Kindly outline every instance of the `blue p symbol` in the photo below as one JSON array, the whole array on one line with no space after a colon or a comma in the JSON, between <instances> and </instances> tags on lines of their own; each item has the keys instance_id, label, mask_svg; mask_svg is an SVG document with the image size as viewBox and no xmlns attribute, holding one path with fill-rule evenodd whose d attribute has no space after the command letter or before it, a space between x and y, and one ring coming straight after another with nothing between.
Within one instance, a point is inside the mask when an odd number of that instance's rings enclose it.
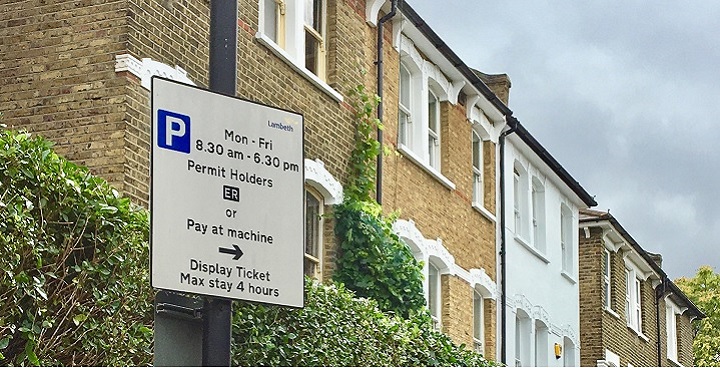
<instances>
[{"instance_id":1,"label":"blue p symbol","mask_svg":"<svg viewBox=\"0 0 720 368\"><path fill-rule=\"evenodd\" d=\"M190 118L189 116L160 109L158 111L158 140L157 142L159 147L186 153L190 153L191 142L190 129Z\"/></svg>"}]
</instances>

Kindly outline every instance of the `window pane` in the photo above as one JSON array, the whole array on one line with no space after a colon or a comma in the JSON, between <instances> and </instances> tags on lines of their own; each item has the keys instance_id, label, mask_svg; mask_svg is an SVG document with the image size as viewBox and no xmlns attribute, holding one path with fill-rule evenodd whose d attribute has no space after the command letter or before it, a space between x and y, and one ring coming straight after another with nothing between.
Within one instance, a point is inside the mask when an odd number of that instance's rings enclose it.
<instances>
[{"instance_id":1,"label":"window pane","mask_svg":"<svg viewBox=\"0 0 720 368\"><path fill-rule=\"evenodd\" d=\"M609 268L609 253L606 249L604 252L603 263L603 272L604 276L608 277L610 273Z\"/></svg>"},{"instance_id":2,"label":"window pane","mask_svg":"<svg viewBox=\"0 0 720 368\"><path fill-rule=\"evenodd\" d=\"M429 268L428 282L429 284L428 306L432 316L439 320L439 291L439 272L437 268L430 263Z\"/></svg>"},{"instance_id":3,"label":"window pane","mask_svg":"<svg viewBox=\"0 0 720 368\"><path fill-rule=\"evenodd\" d=\"M483 325L482 317L483 315L483 301L482 297L475 291L474 300L474 335L475 339L481 339L481 333Z\"/></svg>"},{"instance_id":4,"label":"window pane","mask_svg":"<svg viewBox=\"0 0 720 368\"><path fill-rule=\"evenodd\" d=\"M437 135L438 131L438 104L437 97L431 92L429 92L428 97L428 124L430 131Z\"/></svg>"},{"instance_id":5,"label":"window pane","mask_svg":"<svg viewBox=\"0 0 720 368\"><path fill-rule=\"evenodd\" d=\"M318 265L319 267L318 262L315 261L306 257L304 260L304 275L311 277L315 277L319 274Z\"/></svg>"},{"instance_id":6,"label":"window pane","mask_svg":"<svg viewBox=\"0 0 720 368\"><path fill-rule=\"evenodd\" d=\"M632 323L631 304L632 286L630 274L629 270L626 270L626 302L625 307L626 319L628 324L630 325L634 324Z\"/></svg>"},{"instance_id":7,"label":"window pane","mask_svg":"<svg viewBox=\"0 0 720 368\"><path fill-rule=\"evenodd\" d=\"M277 34L277 21L278 5L275 0L264 0L264 6L263 10L264 14L264 27L263 31L266 36L276 43L278 43Z\"/></svg>"},{"instance_id":8,"label":"window pane","mask_svg":"<svg viewBox=\"0 0 720 368\"><path fill-rule=\"evenodd\" d=\"M318 199L310 193L306 191L306 230L305 253L319 259L319 252L320 218L320 203Z\"/></svg>"},{"instance_id":9,"label":"window pane","mask_svg":"<svg viewBox=\"0 0 720 368\"><path fill-rule=\"evenodd\" d=\"M474 172L473 177L473 202L476 203L482 204L483 202L483 198L481 197L482 191L482 178L480 174Z\"/></svg>"},{"instance_id":10,"label":"window pane","mask_svg":"<svg viewBox=\"0 0 720 368\"><path fill-rule=\"evenodd\" d=\"M306 25L316 30L319 34L323 34L322 25L322 0L305 0L305 12L304 19Z\"/></svg>"},{"instance_id":11,"label":"window pane","mask_svg":"<svg viewBox=\"0 0 720 368\"><path fill-rule=\"evenodd\" d=\"M478 292L474 292L474 298L473 302L474 312L474 323L473 327L474 347L475 351L482 353L484 353L484 305L482 296Z\"/></svg>"},{"instance_id":12,"label":"window pane","mask_svg":"<svg viewBox=\"0 0 720 368\"><path fill-rule=\"evenodd\" d=\"M430 134L428 138L428 146L429 158L429 162L431 166L436 167L439 155L438 153L439 147L438 140L434 135Z\"/></svg>"},{"instance_id":13,"label":"window pane","mask_svg":"<svg viewBox=\"0 0 720 368\"><path fill-rule=\"evenodd\" d=\"M319 57L318 59L319 42L311 32L306 30L305 45L305 66L308 70L314 74L317 74L318 69L318 65Z\"/></svg>"},{"instance_id":14,"label":"window pane","mask_svg":"<svg viewBox=\"0 0 720 368\"><path fill-rule=\"evenodd\" d=\"M409 140L410 134L410 126L409 117L404 111L400 111L399 116L399 142L407 146L411 145Z\"/></svg>"},{"instance_id":15,"label":"window pane","mask_svg":"<svg viewBox=\"0 0 720 368\"><path fill-rule=\"evenodd\" d=\"M411 84L410 73L402 63L400 66L400 102L406 109L410 109L410 92Z\"/></svg>"},{"instance_id":16,"label":"window pane","mask_svg":"<svg viewBox=\"0 0 720 368\"><path fill-rule=\"evenodd\" d=\"M477 134L478 133L473 132L473 167L477 169L478 170L482 170L481 166L482 150L482 142Z\"/></svg>"}]
</instances>

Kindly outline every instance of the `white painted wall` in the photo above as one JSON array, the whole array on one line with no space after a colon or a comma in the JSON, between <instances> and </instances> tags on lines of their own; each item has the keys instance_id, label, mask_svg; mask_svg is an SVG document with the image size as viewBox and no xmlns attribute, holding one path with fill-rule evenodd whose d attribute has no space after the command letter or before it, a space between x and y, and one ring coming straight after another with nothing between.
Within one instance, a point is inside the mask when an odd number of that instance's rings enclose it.
<instances>
[{"instance_id":1,"label":"white painted wall","mask_svg":"<svg viewBox=\"0 0 720 368\"><path fill-rule=\"evenodd\" d=\"M506 337L508 366L514 366L516 354L516 318L518 309L523 310L530 317L529 328L523 326L521 330L530 330L530 338L524 338L528 345L522 364L529 365L563 366L565 354L570 353L575 357L569 364L579 366L579 286L577 276L578 252L578 209L586 205L556 176L552 170L515 135L509 135L505 147L505 181L506 205L505 222L507 261L507 322ZM533 247L532 230L525 232L527 236L516 237L515 231L514 196L514 167L516 160L527 170L528 190L532 187L532 176L537 177L544 185L544 213L540 214L545 216L545 252L539 251ZM561 233L561 207L563 202L572 212L570 245L573 251L573 267L569 275L563 275L562 268ZM547 356L547 362L536 362L535 332L538 320L548 327L545 351L539 351L539 356ZM564 347L563 357L556 359L554 351L555 342ZM529 205L525 210L528 215L526 223L532 229ZM532 202L532 195L527 192L528 204Z\"/></svg>"}]
</instances>

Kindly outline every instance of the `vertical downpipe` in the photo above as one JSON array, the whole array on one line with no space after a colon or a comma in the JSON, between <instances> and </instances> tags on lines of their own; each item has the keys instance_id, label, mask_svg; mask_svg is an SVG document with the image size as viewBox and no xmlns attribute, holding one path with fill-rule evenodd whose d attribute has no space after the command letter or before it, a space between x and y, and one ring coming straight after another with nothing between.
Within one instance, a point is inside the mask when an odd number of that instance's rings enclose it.
<instances>
[{"instance_id":1,"label":"vertical downpipe","mask_svg":"<svg viewBox=\"0 0 720 368\"><path fill-rule=\"evenodd\" d=\"M658 367L662 366L661 339L660 320L660 300L666 293L666 286L668 281L667 277L663 277L661 285L659 285L655 291L656 299L656 315L657 349L657 365Z\"/></svg>"},{"instance_id":2,"label":"vertical downpipe","mask_svg":"<svg viewBox=\"0 0 720 368\"><path fill-rule=\"evenodd\" d=\"M500 232L501 236L500 253L501 287L501 362L507 365L507 310L506 303L507 299L506 294L507 287L506 276L506 202L505 173L505 144L506 136L513 133L516 129L516 125L512 124L509 130L502 132L499 138L500 154L500 167L499 171L500 183ZM510 118L507 123L510 125Z\"/></svg>"},{"instance_id":3,"label":"vertical downpipe","mask_svg":"<svg viewBox=\"0 0 720 368\"><path fill-rule=\"evenodd\" d=\"M391 19L396 14L397 2L400 0L391 0L391 11L387 14L379 19L377 26L377 59L376 63L377 69L377 95L379 96L380 100L377 107L377 117L380 123L382 123L383 117L383 32L383 27L384 23ZM378 126L377 133L377 138L381 151L378 155L377 159L376 176L376 200L378 204L382 204L382 160L383 134L382 130Z\"/></svg>"}]
</instances>

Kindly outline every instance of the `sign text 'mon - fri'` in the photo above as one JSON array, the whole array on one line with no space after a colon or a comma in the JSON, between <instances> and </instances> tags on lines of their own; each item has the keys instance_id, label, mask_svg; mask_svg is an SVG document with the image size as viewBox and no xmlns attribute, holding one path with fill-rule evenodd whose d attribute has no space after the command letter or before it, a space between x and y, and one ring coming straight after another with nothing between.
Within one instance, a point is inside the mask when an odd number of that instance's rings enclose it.
<instances>
[{"instance_id":1,"label":"sign text 'mon - fri'","mask_svg":"<svg viewBox=\"0 0 720 368\"><path fill-rule=\"evenodd\" d=\"M303 117L298 114L249 102L155 77L152 92L153 129L151 209L152 213L151 258L151 283L156 288L236 299L299 307L303 306L303 249L304 229L303 148Z\"/></svg>"}]
</instances>

